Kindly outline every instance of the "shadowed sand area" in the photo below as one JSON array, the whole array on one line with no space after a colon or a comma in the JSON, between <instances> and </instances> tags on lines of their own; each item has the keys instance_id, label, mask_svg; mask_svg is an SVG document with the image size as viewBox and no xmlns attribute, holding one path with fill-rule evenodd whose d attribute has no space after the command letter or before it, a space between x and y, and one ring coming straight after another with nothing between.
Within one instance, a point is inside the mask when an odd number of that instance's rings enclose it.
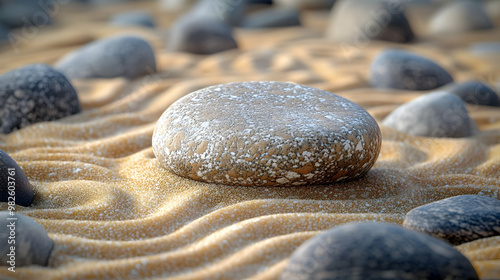
<instances>
[{"instance_id":1,"label":"shadowed sand area","mask_svg":"<svg viewBox=\"0 0 500 280\"><path fill-rule=\"evenodd\" d=\"M477 78L492 84L500 79L500 55L476 56L469 52L470 44L500 38L500 29L443 38L422 37L415 44L405 45L373 41L354 56L347 57L344 49L325 40L322 32L328 16L323 12L309 12L304 15L305 27L251 31L235 30L241 48L209 56L201 56L166 52L161 34L140 29L121 29L101 23L76 23L89 15L73 14L70 6L60 20L69 24L65 27L51 27L22 45L17 55L7 45L0 59L0 73L29 63L42 62L52 64L68 51L86 42L118 32L128 31L142 35L155 47L159 72L130 81L123 79L72 81L79 95L83 109L82 113L58 121L39 123L0 137L0 148L18 162L36 189L36 196L32 208L19 207L19 213L32 217L46 229L55 244L48 267L16 268L19 279L244 279L277 279L291 253L306 240L333 226L355 221L378 221L401 224L406 213L417 206L456 195L477 194L499 198L500 178L500 108L468 105L469 112L481 132L472 138L448 139L413 137L381 126L383 140L381 153L373 169L362 180L326 186L257 188L207 184L179 177L163 170L154 156L151 144L153 129L160 115L177 99L195 90L218 83L254 80L292 81L330 91L354 101L365 109L379 122L398 106L426 92L375 90L368 86L368 69L373 57L386 47L401 47L429 57L447 69L458 82ZM500 236L474 241L456 247L472 261L481 279L500 278ZM12 276L6 269L0 271L0 276ZM2 203L0 210L7 210L7 205ZM108 11L103 8L101 18ZM420 12L417 8L410 17Z\"/></svg>"}]
</instances>

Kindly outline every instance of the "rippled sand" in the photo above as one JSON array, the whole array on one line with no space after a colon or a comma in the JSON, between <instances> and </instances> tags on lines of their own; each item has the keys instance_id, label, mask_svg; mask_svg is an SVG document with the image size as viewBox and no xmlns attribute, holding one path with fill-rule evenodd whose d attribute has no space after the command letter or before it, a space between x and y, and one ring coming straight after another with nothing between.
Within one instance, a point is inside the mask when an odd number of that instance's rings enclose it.
<instances>
[{"instance_id":1,"label":"rippled sand","mask_svg":"<svg viewBox=\"0 0 500 280\"><path fill-rule=\"evenodd\" d=\"M78 91L84 111L77 115L58 121L37 124L7 135L0 135L0 148L12 156L24 170L37 192L33 207L19 207L19 212L35 219L48 231L55 244L48 267L21 267L14 278L26 279L277 279L291 253L302 243L321 231L340 224L356 221L378 221L401 224L406 213L417 206L455 195L478 194L499 198L500 178L500 109L474 106L468 107L481 132L476 137L463 139L436 139L408 136L382 126L383 140L381 153L375 166L365 177L357 181L327 186L265 188L233 187L202 183L173 175L160 168L151 148L151 138L156 121L166 108L183 95L212 84L248 80L268 80L291 81L328 90L352 100L367 109L379 122L399 105L423 94L419 92L375 90L368 86L368 67L372 58L384 47L402 47L429 56L451 72L457 81L477 78L492 83L500 79L499 55L480 57L468 53L469 44L499 38L500 30L439 39L425 37L411 46L373 42L348 59L343 50L321 38L326 18L326 13L309 13L304 16L308 27L261 31L236 31L240 49L209 56L166 53L161 34L135 29L129 30L143 35L155 46L160 73L128 81L123 79L72 81ZM0 56L1 73L34 61L52 63L69 50L92 39L127 30L108 27L102 23L74 23L67 26L45 30L23 45L18 54L7 48ZM470 242L457 247L470 259L483 279L500 278L500 236ZM62 22L84 18L69 11ZM0 277L13 277L6 269L0 271Z\"/></svg>"}]
</instances>

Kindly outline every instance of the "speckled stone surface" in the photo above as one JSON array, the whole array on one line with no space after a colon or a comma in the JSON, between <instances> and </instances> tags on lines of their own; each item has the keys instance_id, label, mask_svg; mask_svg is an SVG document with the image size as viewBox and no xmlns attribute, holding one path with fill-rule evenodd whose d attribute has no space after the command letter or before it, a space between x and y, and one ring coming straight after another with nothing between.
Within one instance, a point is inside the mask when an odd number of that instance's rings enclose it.
<instances>
[{"instance_id":1,"label":"speckled stone surface","mask_svg":"<svg viewBox=\"0 0 500 280\"><path fill-rule=\"evenodd\" d=\"M412 41L415 37L404 11L404 6L402 2L395 1L375 0L344 0L337 3L332 10L327 30L326 31L326 37L332 40L347 43L357 48L363 48L367 46L370 40L376 39L403 43Z\"/></svg>"},{"instance_id":2,"label":"speckled stone surface","mask_svg":"<svg viewBox=\"0 0 500 280\"><path fill-rule=\"evenodd\" d=\"M140 37L129 35L117 35L93 42L66 55L57 62L56 68L71 79L108 78L122 77L127 78L134 78L139 76L156 72L156 64L154 51L150 44Z\"/></svg>"},{"instance_id":3,"label":"speckled stone surface","mask_svg":"<svg viewBox=\"0 0 500 280\"><path fill-rule=\"evenodd\" d=\"M16 162L6 153L0 150L0 202L8 202L27 207L30 206L34 198L34 189L24 172Z\"/></svg>"},{"instance_id":4,"label":"speckled stone surface","mask_svg":"<svg viewBox=\"0 0 500 280\"><path fill-rule=\"evenodd\" d=\"M383 120L382 125L393 128L411 135L431 137L451 137L455 138L473 136L477 131L474 121L469 117L465 104L460 98L453 94L441 91L427 94L422 96L402 105L391 113Z\"/></svg>"},{"instance_id":5,"label":"speckled stone surface","mask_svg":"<svg viewBox=\"0 0 500 280\"><path fill-rule=\"evenodd\" d=\"M446 240L452 244L456 245L483 238L500 235L500 200L493 198L476 195L462 195L449 198L423 205L412 210L406 215L403 225L404 227L426 233Z\"/></svg>"},{"instance_id":6,"label":"speckled stone surface","mask_svg":"<svg viewBox=\"0 0 500 280\"><path fill-rule=\"evenodd\" d=\"M216 53L238 47L237 43L233 36L231 27L223 22L212 17L196 16L192 14L187 14L176 21L173 25L166 44L169 51L174 52L184 52L204 55Z\"/></svg>"},{"instance_id":7,"label":"speckled stone surface","mask_svg":"<svg viewBox=\"0 0 500 280\"><path fill-rule=\"evenodd\" d=\"M0 133L9 133L16 129L22 128L34 123L59 119L80 112L80 105L76 91L66 77L48 65L40 64L33 64L16 69L0 76Z\"/></svg>"},{"instance_id":8,"label":"speckled stone surface","mask_svg":"<svg viewBox=\"0 0 500 280\"><path fill-rule=\"evenodd\" d=\"M330 280L359 279L375 280L386 279L436 279L458 279L468 280L479 279L472 265L468 259L450 245L443 241L433 237L395 225L369 222L349 224L333 228L305 242L293 253L280 278L282 280L311 280L326 279Z\"/></svg>"},{"instance_id":9,"label":"speckled stone surface","mask_svg":"<svg viewBox=\"0 0 500 280\"><path fill-rule=\"evenodd\" d=\"M477 81L469 81L452 85L448 88L445 90L456 95L461 98L465 102L470 104L479 105L491 106L500 107L500 100L496 92L492 88L485 84Z\"/></svg>"},{"instance_id":10,"label":"speckled stone surface","mask_svg":"<svg viewBox=\"0 0 500 280\"><path fill-rule=\"evenodd\" d=\"M157 123L153 136L153 148L156 156L163 167L178 175L201 181L231 185L260 186L276 186L322 184L337 182L361 177L371 168L379 154L381 143L381 133L375 120L363 109L353 102L329 92L302 85L279 82L242 82L212 86L192 93L182 98L166 110Z\"/></svg>"},{"instance_id":11,"label":"speckled stone surface","mask_svg":"<svg viewBox=\"0 0 500 280\"><path fill-rule=\"evenodd\" d=\"M8 211L0 211L0 245L0 262L2 266L12 266L7 262L10 261L11 246L14 246L15 262L16 267L32 265L37 265L46 266L48 262L53 246L54 246L45 229L31 218L27 216L14 212L14 215L10 215ZM10 239L12 229L14 230L15 244L8 243Z\"/></svg>"},{"instance_id":12,"label":"speckled stone surface","mask_svg":"<svg viewBox=\"0 0 500 280\"><path fill-rule=\"evenodd\" d=\"M153 16L149 12L145 11L131 11L127 12L124 12L117 14L112 17L110 21L113 25L122 26L140 26L152 28L155 27L155 22Z\"/></svg>"},{"instance_id":13,"label":"speckled stone surface","mask_svg":"<svg viewBox=\"0 0 500 280\"><path fill-rule=\"evenodd\" d=\"M300 14L298 10L290 8L270 8L250 14L248 17L243 20L241 26L245 28L271 28L292 26L296 26L301 25Z\"/></svg>"},{"instance_id":14,"label":"speckled stone surface","mask_svg":"<svg viewBox=\"0 0 500 280\"><path fill-rule=\"evenodd\" d=\"M335 4L336 0L274 0L275 5L284 7L300 9L329 9Z\"/></svg>"},{"instance_id":15,"label":"speckled stone surface","mask_svg":"<svg viewBox=\"0 0 500 280\"><path fill-rule=\"evenodd\" d=\"M453 79L447 71L437 64L428 59L413 53L401 50L391 49L382 52L374 59L370 67L370 81L372 86L376 88L388 88L410 90L428 90L435 89L449 83L453 82Z\"/></svg>"},{"instance_id":16,"label":"speckled stone surface","mask_svg":"<svg viewBox=\"0 0 500 280\"><path fill-rule=\"evenodd\" d=\"M453 34L477 30L492 29L493 25L487 14L485 12L481 3L473 0L463 0L459 1L454 1L449 4L438 11L436 13L429 22L429 29L432 34L438 35L447 34Z\"/></svg>"}]
</instances>

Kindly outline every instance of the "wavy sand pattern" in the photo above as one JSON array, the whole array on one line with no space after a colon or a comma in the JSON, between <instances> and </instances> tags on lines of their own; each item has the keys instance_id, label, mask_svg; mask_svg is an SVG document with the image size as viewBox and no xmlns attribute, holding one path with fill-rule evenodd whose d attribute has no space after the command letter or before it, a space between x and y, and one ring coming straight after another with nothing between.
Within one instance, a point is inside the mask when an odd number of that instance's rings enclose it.
<instances>
[{"instance_id":1,"label":"wavy sand pattern","mask_svg":"<svg viewBox=\"0 0 500 280\"><path fill-rule=\"evenodd\" d=\"M323 230L352 221L380 221L401 224L406 212L420 205L455 195L478 194L499 198L500 178L500 109L470 106L469 110L481 132L471 139L435 139L410 136L382 127L383 141L381 153L375 166L365 177L357 181L327 186L262 188L226 186L202 183L178 177L161 169L152 151L151 138L156 121L166 108L183 95L209 85L231 81L258 80L294 81L334 92L355 102L367 109L379 122L397 106L422 94L418 92L372 90L367 83L368 66L374 55L386 46L401 46L429 56L449 70L458 81L476 77L492 83L500 77L499 56L475 57L467 51L472 42L488 41L500 35L498 30L418 43L408 46L373 42L357 56L348 61L339 48L321 38L323 14L316 19L309 18L309 27L262 31L237 31L241 49L208 56L166 53L160 35L140 30L156 47L160 73L131 81L121 79L74 81L84 109L82 113L59 121L35 124L23 130L0 136L0 148L12 156L21 166L38 192L32 208L19 208L19 213L30 216L46 228L55 243L48 268L35 267L19 268L19 279L271 279L277 279L291 253L303 242ZM105 28L79 36L54 38L54 34L42 33L16 56L2 58L2 72L30 62L53 62L71 48L112 31ZM482 279L500 278L500 236L465 243L457 247L472 261ZM0 276L11 276L5 269Z\"/></svg>"}]
</instances>

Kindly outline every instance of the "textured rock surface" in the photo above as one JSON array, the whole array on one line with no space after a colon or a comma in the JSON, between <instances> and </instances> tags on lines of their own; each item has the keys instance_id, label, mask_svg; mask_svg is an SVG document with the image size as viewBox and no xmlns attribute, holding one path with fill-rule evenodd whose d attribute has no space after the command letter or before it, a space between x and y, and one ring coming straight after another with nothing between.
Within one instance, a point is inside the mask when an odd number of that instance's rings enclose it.
<instances>
[{"instance_id":1,"label":"textured rock surface","mask_svg":"<svg viewBox=\"0 0 500 280\"><path fill-rule=\"evenodd\" d=\"M185 52L197 54L211 54L231 49L238 48L237 43L232 34L232 28L228 25L221 21L212 17L199 17L192 14L187 14L175 22L171 30L170 36L167 41L167 47L169 51L176 52Z\"/></svg>"},{"instance_id":2,"label":"textured rock surface","mask_svg":"<svg viewBox=\"0 0 500 280\"><path fill-rule=\"evenodd\" d=\"M372 86L376 88L388 88L410 90L429 90L437 88L449 83L453 82L453 78L441 67L432 61L428 59L406 51L390 49L379 54L373 61L370 67L370 81Z\"/></svg>"},{"instance_id":3,"label":"textured rock surface","mask_svg":"<svg viewBox=\"0 0 500 280\"><path fill-rule=\"evenodd\" d=\"M491 88L483 83L476 81L471 81L452 85L445 90L456 95L461 98L464 102L477 105L495 106L498 107L500 106L500 100L496 92Z\"/></svg>"},{"instance_id":4,"label":"textured rock surface","mask_svg":"<svg viewBox=\"0 0 500 280\"><path fill-rule=\"evenodd\" d=\"M27 207L30 206L34 198L34 189L23 171L17 163L7 154L0 150L0 202L8 202Z\"/></svg>"},{"instance_id":5,"label":"textured rock surface","mask_svg":"<svg viewBox=\"0 0 500 280\"><path fill-rule=\"evenodd\" d=\"M136 36L124 35L118 35L93 42L66 55L57 62L56 68L71 79L106 78L113 78L117 77L134 78L145 74L149 74L156 71L156 64L154 52L150 44L141 38Z\"/></svg>"},{"instance_id":6,"label":"textured rock surface","mask_svg":"<svg viewBox=\"0 0 500 280\"><path fill-rule=\"evenodd\" d=\"M274 3L279 6L298 9L329 9L335 4L336 0L274 0Z\"/></svg>"},{"instance_id":7,"label":"textured rock surface","mask_svg":"<svg viewBox=\"0 0 500 280\"><path fill-rule=\"evenodd\" d=\"M292 255L281 276L280 280L353 279L461 279L467 280L479 279L471 263L459 252L445 242L430 236L394 225L379 223L355 223L333 228L303 243Z\"/></svg>"},{"instance_id":8,"label":"textured rock surface","mask_svg":"<svg viewBox=\"0 0 500 280\"><path fill-rule=\"evenodd\" d=\"M500 235L500 202L498 199L476 195L462 195L449 198L423 205L412 210L406 215L403 225L404 227L426 233L430 235L444 239L452 244L456 245L483 238Z\"/></svg>"},{"instance_id":9,"label":"textured rock surface","mask_svg":"<svg viewBox=\"0 0 500 280\"><path fill-rule=\"evenodd\" d=\"M375 162L381 146L381 135L377 123L366 111L354 103L332 93L306 86L279 82L243 82L213 86L194 92L179 100L166 110L157 123L153 137L153 148L156 156L163 167L181 176L207 182L234 185L246 185L259 186L323 184L358 178L365 174Z\"/></svg>"},{"instance_id":10,"label":"textured rock surface","mask_svg":"<svg viewBox=\"0 0 500 280\"><path fill-rule=\"evenodd\" d=\"M483 9L482 4L477 1L469 0L461 0L449 4L441 9L434 15L429 24L430 32L435 35L459 33L477 30L488 29L493 28L493 24Z\"/></svg>"},{"instance_id":11,"label":"textured rock surface","mask_svg":"<svg viewBox=\"0 0 500 280\"><path fill-rule=\"evenodd\" d=\"M294 26L301 25L300 18L300 13L296 9L284 8L273 8L256 12L248 16L242 23L242 27L247 28L270 28L279 27Z\"/></svg>"},{"instance_id":12,"label":"textured rock surface","mask_svg":"<svg viewBox=\"0 0 500 280\"><path fill-rule=\"evenodd\" d=\"M53 242L49 237L45 229L31 218L13 211L14 215L10 215L10 212L6 211L2 211L0 214L0 245L0 262L2 266L12 266L7 262L10 261L11 246L15 246L14 250L15 258L15 266L41 265L46 267L53 247ZM13 233L15 237L15 244L8 243L9 238ZM14 229L14 233L10 232Z\"/></svg>"},{"instance_id":13,"label":"textured rock surface","mask_svg":"<svg viewBox=\"0 0 500 280\"><path fill-rule=\"evenodd\" d=\"M472 136L477 130L476 126L469 116L465 104L460 98L453 94L445 92L433 92L420 97L402 105L386 117L382 123L384 125L406 133L410 135L432 137L465 137Z\"/></svg>"},{"instance_id":14,"label":"textured rock surface","mask_svg":"<svg viewBox=\"0 0 500 280\"><path fill-rule=\"evenodd\" d=\"M59 119L80 112L80 105L77 94L73 87L64 75L47 65L41 64L33 64L11 71L0 76L0 133L9 133L16 129L19 129L34 123Z\"/></svg>"},{"instance_id":15,"label":"textured rock surface","mask_svg":"<svg viewBox=\"0 0 500 280\"><path fill-rule=\"evenodd\" d=\"M132 11L130 12L125 12L114 15L111 19L111 23L115 25L122 26L134 26L155 27L155 23L153 18L151 14L145 11Z\"/></svg>"},{"instance_id":16,"label":"textured rock surface","mask_svg":"<svg viewBox=\"0 0 500 280\"><path fill-rule=\"evenodd\" d=\"M398 42L407 42L412 41L415 37L404 12L404 6L401 2L377 0L343 0L336 4L332 10L326 34L327 38L337 41L345 42L351 44L355 47L360 48L366 47L370 40L374 39Z\"/></svg>"}]
</instances>

